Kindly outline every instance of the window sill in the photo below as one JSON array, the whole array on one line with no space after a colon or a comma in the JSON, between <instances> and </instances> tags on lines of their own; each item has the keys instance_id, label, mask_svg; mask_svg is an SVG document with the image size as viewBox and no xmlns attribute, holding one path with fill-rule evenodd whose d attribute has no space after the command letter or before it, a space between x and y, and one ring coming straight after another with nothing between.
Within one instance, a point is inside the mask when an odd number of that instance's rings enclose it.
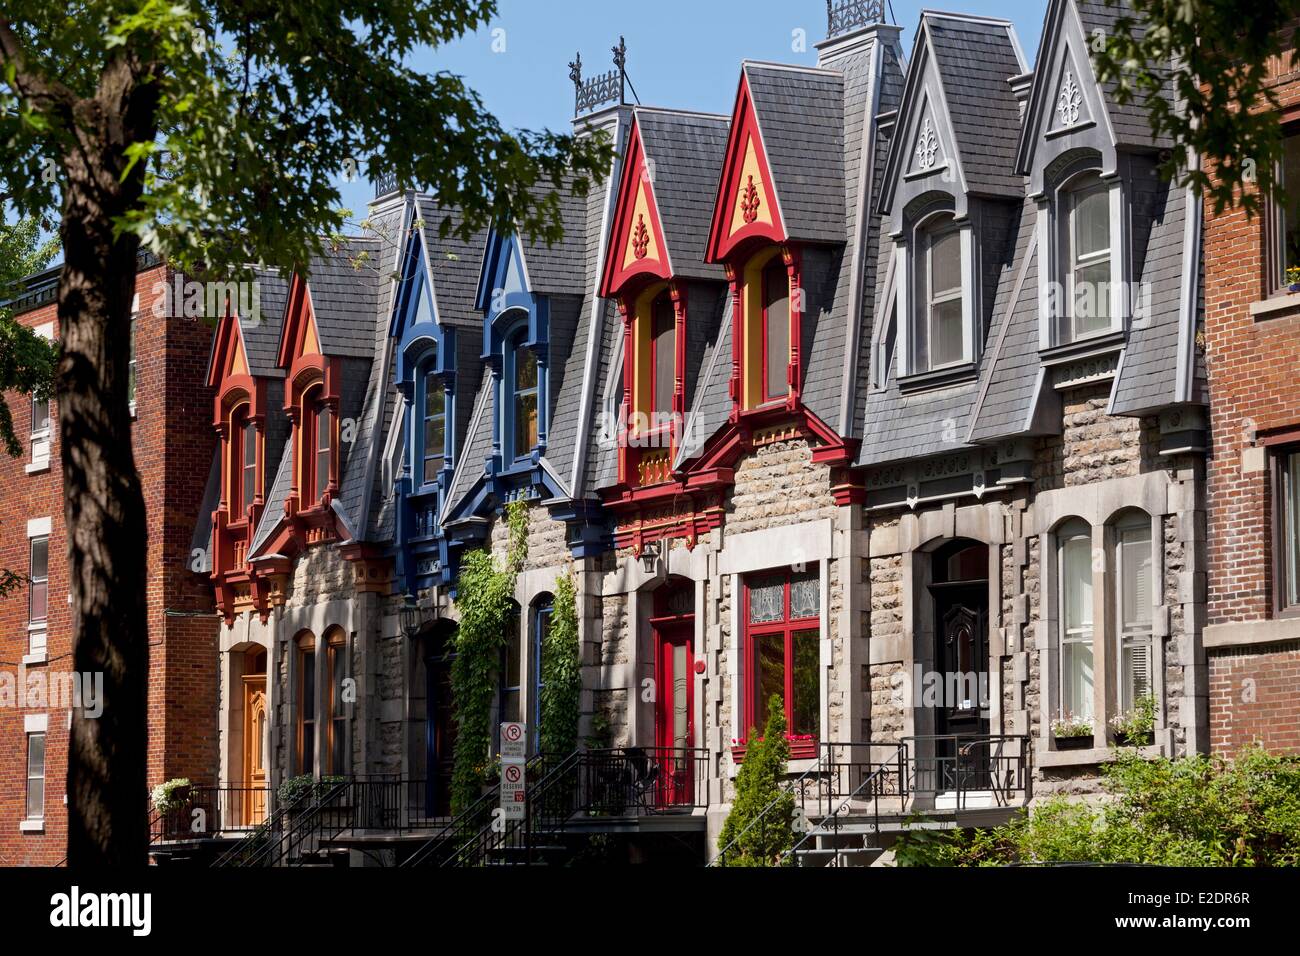
<instances>
[{"instance_id":1,"label":"window sill","mask_svg":"<svg viewBox=\"0 0 1300 956\"><path fill-rule=\"evenodd\" d=\"M976 377L977 371L975 362L965 362L957 365L947 366L935 370L898 377L897 381L900 393L905 394L926 391L973 381Z\"/></svg>"},{"instance_id":2,"label":"window sill","mask_svg":"<svg viewBox=\"0 0 1300 956\"><path fill-rule=\"evenodd\" d=\"M1264 321L1284 317L1300 315L1300 292L1289 292L1255 302L1250 305L1250 314L1256 321Z\"/></svg>"},{"instance_id":3,"label":"window sill","mask_svg":"<svg viewBox=\"0 0 1300 956\"><path fill-rule=\"evenodd\" d=\"M1035 766L1049 768L1064 768L1094 765L1113 762L1121 748L1110 746L1098 748L1048 751L1041 742L1034 756ZM1157 743L1143 747L1122 749L1135 749L1139 756L1145 759L1150 759L1162 756L1164 752L1163 747Z\"/></svg>"},{"instance_id":4,"label":"window sill","mask_svg":"<svg viewBox=\"0 0 1300 956\"><path fill-rule=\"evenodd\" d=\"M37 819L35 820L25 820L19 821L18 827L19 831L24 833L39 834L44 833L45 827L44 819Z\"/></svg>"},{"instance_id":5,"label":"window sill","mask_svg":"<svg viewBox=\"0 0 1300 956\"><path fill-rule=\"evenodd\" d=\"M1205 649L1257 646L1300 640L1300 617L1292 615L1284 617L1205 626L1202 639Z\"/></svg>"},{"instance_id":6,"label":"window sill","mask_svg":"<svg viewBox=\"0 0 1300 956\"><path fill-rule=\"evenodd\" d=\"M48 649L25 654L21 657L23 666L42 665L48 663Z\"/></svg>"},{"instance_id":7,"label":"window sill","mask_svg":"<svg viewBox=\"0 0 1300 956\"><path fill-rule=\"evenodd\" d=\"M1121 329L1098 334L1067 343L1059 344L1040 350L1040 358L1043 364L1049 366L1068 363L1079 359L1099 356L1118 351L1125 345L1125 335Z\"/></svg>"},{"instance_id":8,"label":"window sill","mask_svg":"<svg viewBox=\"0 0 1300 956\"><path fill-rule=\"evenodd\" d=\"M29 475L47 472L50 470L51 464L50 458L40 461L33 461L25 466L25 473Z\"/></svg>"}]
</instances>

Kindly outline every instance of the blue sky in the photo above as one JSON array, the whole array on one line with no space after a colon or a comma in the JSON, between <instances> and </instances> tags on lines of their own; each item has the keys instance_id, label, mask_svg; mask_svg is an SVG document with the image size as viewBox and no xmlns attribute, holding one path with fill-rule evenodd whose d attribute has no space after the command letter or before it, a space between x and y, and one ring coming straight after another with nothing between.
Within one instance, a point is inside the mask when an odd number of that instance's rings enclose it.
<instances>
[{"instance_id":1,"label":"blue sky","mask_svg":"<svg viewBox=\"0 0 1300 956\"><path fill-rule=\"evenodd\" d=\"M445 70L461 75L507 128L569 130L573 109L573 89L566 65L580 50L587 76L612 68L610 49L622 34L626 38L628 75L643 104L725 113L732 109L741 59L814 64L816 59L814 44L826 37L826 9L820 0L498 0L498 15L492 24L452 44L415 57L411 65L428 72ZM1011 2L919 2L892 0L893 21L903 25L903 48L909 52L921 9L943 9L1011 19L1027 59L1033 64L1047 0ZM372 193L369 184L340 183L346 205L360 214ZM805 52L794 51L794 31L802 29L806 38Z\"/></svg>"}]
</instances>

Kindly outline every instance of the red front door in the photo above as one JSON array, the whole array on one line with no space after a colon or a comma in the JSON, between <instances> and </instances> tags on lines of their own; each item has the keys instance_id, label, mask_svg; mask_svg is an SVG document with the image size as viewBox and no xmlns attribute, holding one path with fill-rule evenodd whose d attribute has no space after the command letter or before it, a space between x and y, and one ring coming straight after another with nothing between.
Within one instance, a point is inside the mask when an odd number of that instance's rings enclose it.
<instances>
[{"instance_id":1,"label":"red front door","mask_svg":"<svg viewBox=\"0 0 1300 956\"><path fill-rule=\"evenodd\" d=\"M660 770L658 800L661 805L691 804L693 795L693 749L695 745L693 624L689 622L656 625L657 656L656 661L656 755Z\"/></svg>"}]
</instances>

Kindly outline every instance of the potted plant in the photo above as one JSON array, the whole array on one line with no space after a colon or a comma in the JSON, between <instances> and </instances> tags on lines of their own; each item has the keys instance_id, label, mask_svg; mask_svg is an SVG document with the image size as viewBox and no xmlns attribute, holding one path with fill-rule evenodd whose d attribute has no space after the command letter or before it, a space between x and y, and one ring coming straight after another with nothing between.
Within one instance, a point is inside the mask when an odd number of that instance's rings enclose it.
<instances>
[{"instance_id":1,"label":"potted plant","mask_svg":"<svg viewBox=\"0 0 1300 956\"><path fill-rule=\"evenodd\" d=\"M1154 695L1145 695L1137 700L1131 710L1124 714L1115 716L1110 723L1117 746L1146 746L1153 743L1156 712L1156 700Z\"/></svg>"},{"instance_id":2,"label":"potted plant","mask_svg":"<svg viewBox=\"0 0 1300 956\"><path fill-rule=\"evenodd\" d=\"M1093 741L1093 725L1091 719L1080 717L1071 714L1067 714L1060 718L1053 721L1051 727L1057 750L1085 749L1091 746Z\"/></svg>"},{"instance_id":3,"label":"potted plant","mask_svg":"<svg viewBox=\"0 0 1300 956\"><path fill-rule=\"evenodd\" d=\"M1293 293L1300 293L1300 266L1293 266L1286 269L1286 279L1289 291Z\"/></svg>"},{"instance_id":4,"label":"potted plant","mask_svg":"<svg viewBox=\"0 0 1300 956\"><path fill-rule=\"evenodd\" d=\"M186 778L175 778L156 785L151 792L152 805L159 814L168 814L180 809L188 802L188 790L191 786L191 782Z\"/></svg>"}]
</instances>

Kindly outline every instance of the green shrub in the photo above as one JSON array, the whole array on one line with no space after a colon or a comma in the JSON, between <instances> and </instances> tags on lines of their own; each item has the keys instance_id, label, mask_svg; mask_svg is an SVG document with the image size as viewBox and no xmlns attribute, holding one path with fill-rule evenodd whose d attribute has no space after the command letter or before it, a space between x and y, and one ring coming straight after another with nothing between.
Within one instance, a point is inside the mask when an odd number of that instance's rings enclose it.
<instances>
[{"instance_id":1,"label":"green shrub","mask_svg":"<svg viewBox=\"0 0 1300 956\"><path fill-rule=\"evenodd\" d=\"M782 785L787 771L789 752L783 703L779 696L773 695L769 703L767 722L761 740L755 728L750 728L744 761L737 775L733 803L720 835L718 845L727 852L720 862L725 866L760 867L774 865L794 844L793 819L795 803L793 793Z\"/></svg>"},{"instance_id":2,"label":"green shrub","mask_svg":"<svg viewBox=\"0 0 1300 956\"><path fill-rule=\"evenodd\" d=\"M540 748L543 753L565 755L571 753L577 745L581 690L581 667L576 607L576 589L572 574L563 574L557 583L549 628L542 650L542 674Z\"/></svg>"},{"instance_id":3,"label":"green shrub","mask_svg":"<svg viewBox=\"0 0 1300 956\"><path fill-rule=\"evenodd\" d=\"M1096 806L1059 797L1048 800L1001 827L986 831L960 832L909 831L894 846L899 865L965 866L1078 862L1131 863L1172 866L1300 866L1300 763L1295 758L1271 755L1259 748L1249 748L1230 761L1202 756L1177 759L1143 759L1134 751L1118 751L1116 761L1102 770L1107 799Z\"/></svg>"}]
</instances>

